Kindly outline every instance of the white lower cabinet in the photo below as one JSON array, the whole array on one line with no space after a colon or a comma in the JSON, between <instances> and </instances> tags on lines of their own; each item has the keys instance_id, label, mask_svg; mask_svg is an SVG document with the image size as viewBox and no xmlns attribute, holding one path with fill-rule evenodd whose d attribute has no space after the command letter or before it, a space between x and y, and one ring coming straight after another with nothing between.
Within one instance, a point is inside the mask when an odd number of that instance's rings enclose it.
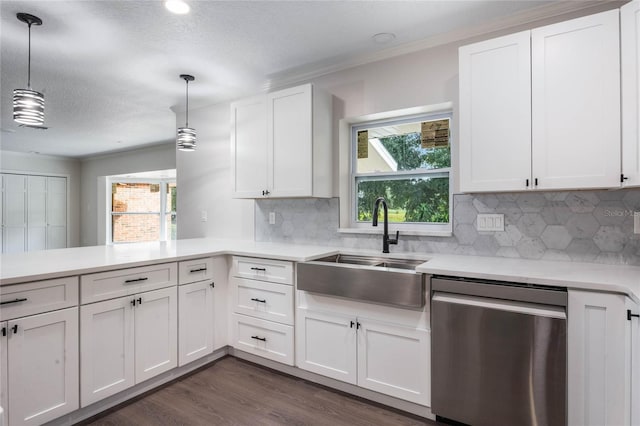
<instances>
[{"instance_id":1,"label":"white lower cabinet","mask_svg":"<svg viewBox=\"0 0 640 426\"><path fill-rule=\"evenodd\" d=\"M630 396L637 398L630 390L633 366L640 367L638 353L632 353L631 342L632 321L627 318L628 298L620 294L569 290L568 297L568 424L572 426L585 425L619 425L640 424L640 419L636 418L631 422L631 413L633 404L630 403Z\"/></svg>"},{"instance_id":2,"label":"white lower cabinet","mask_svg":"<svg viewBox=\"0 0 640 426\"><path fill-rule=\"evenodd\" d=\"M213 352L214 322L214 300L213 296L215 283L211 281L204 281L180 286L178 290L179 310L179 324L178 361L181 366Z\"/></svg>"},{"instance_id":3,"label":"white lower cabinet","mask_svg":"<svg viewBox=\"0 0 640 426\"><path fill-rule=\"evenodd\" d=\"M334 313L321 312L305 309L298 309L297 338L296 350L298 367L316 373L388 395L426 406L430 405L430 338L428 330L377 321L367 318Z\"/></svg>"},{"instance_id":4,"label":"white lower cabinet","mask_svg":"<svg viewBox=\"0 0 640 426\"><path fill-rule=\"evenodd\" d=\"M177 366L177 290L174 286L166 288L81 306L80 317L81 351L83 355L81 362L81 406L86 406L173 368Z\"/></svg>"},{"instance_id":5,"label":"white lower cabinet","mask_svg":"<svg viewBox=\"0 0 640 426\"><path fill-rule=\"evenodd\" d=\"M5 419L7 425L39 425L75 410L79 408L78 381L78 308L75 307L41 314L29 316L0 323L1 334L0 339L0 386L2 407L8 415Z\"/></svg>"}]
</instances>

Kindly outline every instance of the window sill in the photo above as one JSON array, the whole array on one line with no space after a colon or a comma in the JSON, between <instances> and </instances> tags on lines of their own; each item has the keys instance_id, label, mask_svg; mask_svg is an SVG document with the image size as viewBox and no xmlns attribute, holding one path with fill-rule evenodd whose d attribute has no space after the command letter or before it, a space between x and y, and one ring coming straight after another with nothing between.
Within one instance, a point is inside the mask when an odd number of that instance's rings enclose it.
<instances>
[{"instance_id":1,"label":"window sill","mask_svg":"<svg viewBox=\"0 0 640 426\"><path fill-rule=\"evenodd\" d=\"M428 231L408 229L405 230L401 229L394 228L389 230L389 235L395 235L396 230L400 232L400 235L417 236L444 237L452 237L453 233L450 231ZM383 234L382 228L376 229L372 227L370 228L338 228L338 233L345 234L364 234L379 235Z\"/></svg>"}]
</instances>

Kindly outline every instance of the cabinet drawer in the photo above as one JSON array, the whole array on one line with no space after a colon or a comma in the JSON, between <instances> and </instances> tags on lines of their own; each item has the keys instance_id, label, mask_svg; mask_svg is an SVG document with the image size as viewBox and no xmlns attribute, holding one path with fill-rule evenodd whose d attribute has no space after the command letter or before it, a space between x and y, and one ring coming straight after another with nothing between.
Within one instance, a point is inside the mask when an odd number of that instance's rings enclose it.
<instances>
[{"instance_id":1,"label":"cabinet drawer","mask_svg":"<svg viewBox=\"0 0 640 426\"><path fill-rule=\"evenodd\" d=\"M79 290L78 277L69 277L14 285L4 286L0 288L0 321L61 309L78 305L78 296Z\"/></svg>"},{"instance_id":2,"label":"cabinet drawer","mask_svg":"<svg viewBox=\"0 0 640 426\"><path fill-rule=\"evenodd\" d=\"M293 266L292 262L252 258L234 257L233 262L233 275L237 277L245 278L291 285L293 284Z\"/></svg>"},{"instance_id":3,"label":"cabinet drawer","mask_svg":"<svg viewBox=\"0 0 640 426\"><path fill-rule=\"evenodd\" d=\"M85 304L133 294L143 291L147 291L172 286L177 284L177 263L165 263L163 264L153 265L135 268L131 268L86 275L81 276L80 284L81 290L81 303Z\"/></svg>"},{"instance_id":4,"label":"cabinet drawer","mask_svg":"<svg viewBox=\"0 0 640 426\"><path fill-rule=\"evenodd\" d=\"M293 327L234 313L233 318L234 348L266 358L289 365L293 365L294 358L293 354L294 340Z\"/></svg>"},{"instance_id":5,"label":"cabinet drawer","mask_svg":"<svg viewBox=\"0 0 640 426\"><path fill-rule=\"evenodd\" d=\"M180 285L209 280L213 279L213 258L205 258L178 262L178 281Z\"/></svg>"},{"instance_id":6,"label":"cabinet drawer","mask_svg":"<svg viewBox=\"0 0 640 426\"><path fill-rule=\"evenodd\" d=\"M234 278L232 282L232 298L234 305L234 312L291 325L293 325L293 286L280 284L270 283L240 278Z\"/></svg>"}]
</instances>

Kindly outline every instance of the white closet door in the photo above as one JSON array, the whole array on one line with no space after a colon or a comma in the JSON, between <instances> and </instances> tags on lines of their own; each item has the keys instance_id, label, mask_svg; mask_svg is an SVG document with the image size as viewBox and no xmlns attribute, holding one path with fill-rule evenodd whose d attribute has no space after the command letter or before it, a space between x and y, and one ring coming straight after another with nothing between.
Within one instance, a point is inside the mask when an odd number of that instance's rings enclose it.
<instances>
[{"instance_id":1,"label":"white closet door","mask_svg":"<svg viewBox=\"0 0 640 426\"><path fill-rule=\"evenodd\" d=\"M4 209L3 213L4 225L4 242L3 246L5 253L20 252L26 251L27 213L27 177L23 175L6 174L3 176L4 190Z\"/></svg>"},{"instance_id":2,"label":"white closet door","mask_svg":"<svg viewBox=\"0 0 640 426\"><path fill-rule=\"evenodd\" d=\"M42 250L46 249L47 223L47 177L43 176L27 176L27 182L28 186L27 193L27 229L28 251Z\"/></svg>"},{"instance_id":3,"label":"white closet door","mask_svg":"<svg viewBox=\"0 0 640 426\"><path fill-rule=\"evenodd\" d=\"M47 177L47 208L46 212L47 222L47 249L63 248L67 247L67 197L66 178L62 177Z\"/></svg>"}]
</instances>

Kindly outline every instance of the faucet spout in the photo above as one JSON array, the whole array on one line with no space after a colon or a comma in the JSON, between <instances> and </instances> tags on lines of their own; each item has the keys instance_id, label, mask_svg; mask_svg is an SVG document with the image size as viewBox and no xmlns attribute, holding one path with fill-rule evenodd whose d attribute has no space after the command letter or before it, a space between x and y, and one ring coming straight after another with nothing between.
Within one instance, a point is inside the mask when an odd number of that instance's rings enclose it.
<instances>
[{"instance_id":1,"label":"faucet spout","mask_svg":"<svg viewBox=\"0 0 640 426\"><path fill-rule=\"evenodd\" d=\"M372 226L378 226L379 205L382 204L383 208L383 217L384 221L383 236L383 253L389 253L389 244L398 244L399 231L396 232L396 239L389 239L388 228L388 206L384 197L378 197L375 201L374 205L372 222Z\"/></svg>"}]
</instances>

